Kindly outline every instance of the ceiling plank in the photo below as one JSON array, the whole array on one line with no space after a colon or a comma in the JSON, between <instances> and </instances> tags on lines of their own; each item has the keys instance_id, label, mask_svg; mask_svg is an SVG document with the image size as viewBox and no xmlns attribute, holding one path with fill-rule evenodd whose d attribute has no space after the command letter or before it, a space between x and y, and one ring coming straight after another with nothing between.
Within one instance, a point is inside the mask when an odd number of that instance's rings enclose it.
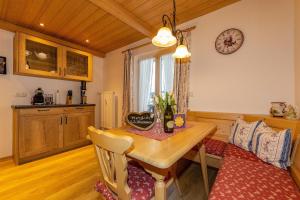
<instances>
[{"instance_id":1,"label":"ceiling plank","mask_svg":"<svg viewBox=\"0 0 300 200\"><path fill-rule=\"evenodd\" d=\"M113 0L88 0L91 2L95 5L114 16L115 17L146 36L151 37L156 34L155 33L155 29L130 12L121 5L115 1Z\"/></svg>"},{"instance_id":2,"label":"ceiling plank","mask_svg":"<svg viewBox=\"0 0 300 200\"><path fill-rule=\"evenodd\" d=\"M79 45L74 43L63 40L58 38L47 35L24 27L13 24L2 20L0 20L0 28L6 30L13 32L20 32L32 35L40 38L54 42L62 45L80 50L88 52L96 56L101 57L105 57L105 53L95 50Z\"/></svg>"}]
</instances>

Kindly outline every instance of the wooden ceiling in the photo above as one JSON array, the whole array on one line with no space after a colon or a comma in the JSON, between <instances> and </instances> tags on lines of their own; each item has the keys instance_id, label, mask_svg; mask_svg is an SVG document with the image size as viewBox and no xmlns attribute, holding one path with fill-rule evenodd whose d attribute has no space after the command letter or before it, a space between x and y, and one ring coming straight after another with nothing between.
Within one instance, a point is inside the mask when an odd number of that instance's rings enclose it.
<instances>
[{"instance_id":1,"label":"wooden ceiling","mask_svg":"<svg viewBox=\"0 0 300 200\"><path fill-rule=\"evenodd\" d=\"M92 50L94 52L105 53L129 44L154 34L157 29L161 26L161 18L163 14L170 14L172 11L172 0L0 0L0 20L14 24L28 29L36 31L80 45ZM179 24L221 8L240 0L177 0L177 20ZM46 25L41 28L40 23ZM88 39L89 43L84 42Z\"/></svg>"}]
</instances>

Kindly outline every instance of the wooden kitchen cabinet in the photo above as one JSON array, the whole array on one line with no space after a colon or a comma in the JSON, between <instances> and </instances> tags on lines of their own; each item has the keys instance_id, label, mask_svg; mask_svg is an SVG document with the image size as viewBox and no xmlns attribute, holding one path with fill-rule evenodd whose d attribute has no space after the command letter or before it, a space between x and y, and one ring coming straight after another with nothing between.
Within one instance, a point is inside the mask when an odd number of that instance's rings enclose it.
<instances>
[{"instance_id":1,"label":"wooden kitchen cabinet","mask_svg":"<svg viewBox=\"0 0 300 200\"><path fill-rule=\"evenodd\" d=\"M64 59L63 63L64 69L64 77L68 79L74 80L91 81L92 81L92 55L88 53L78 50L70 48L65 47L63 51L63 55Z\"/></svg>"},{"instance_id":2,"label":"wooden kitchen cabinet","mask_svg":"<svg viewBox=\"0 0 300 200\"><path fill-rule=\"evenodd\" d=\"M38 155L44 153L50 152L62 147L62 142L60 145L60 136L62 135L63 127L61 122L63 115L47 115L25 116L20 116L19 130L20 128L19 137L19 153L20 157L28 157Z\"/></svg>"},{"instance_id":3,"label":"wooden kitchen cabinet","mask_svg":"<svg viewBox=\"0 0 300 200\"><path fill-rule=\"evenodd\" d=\"M17 164L21 164L71 149L89 144L91 143L86 139L87 129L90 125L94 126L94 121L95 107L92 103L85 106L75 106L61 107L63 106L55 107L31 108L22 108L22 106L13 106L13 128L14 135L13 142L14 140L13 149L14 159Z\"/></svg>"},{"instance_id":4,"label":"wooden kitchen cabinet","mask_svg":"<svg viewBox=\"0 0 300 200\"><path fill-rule=\"evenodd\" d=\"M76 111L65 115L65 124L63 128L63 133L64 131L63 138L63 144L66 148L86 142L87 131L87 127L88 127L94 124L94 115L93 111L88 111L76 112Z\"/></svg>"},{"instance_id":5,"label":"wooden kitchen cabinet","mask_svg":"<svg viewBox=\"0 0 300 200\"><path fill-rule=\"evenodd\" d=\"M14 41L14 74L30 76L35 76L51 78L70 80L85 81L92 81L92 55L89 53L74 49L52 42L22 33L16 33Z\"/></svg>"}]
</instances>

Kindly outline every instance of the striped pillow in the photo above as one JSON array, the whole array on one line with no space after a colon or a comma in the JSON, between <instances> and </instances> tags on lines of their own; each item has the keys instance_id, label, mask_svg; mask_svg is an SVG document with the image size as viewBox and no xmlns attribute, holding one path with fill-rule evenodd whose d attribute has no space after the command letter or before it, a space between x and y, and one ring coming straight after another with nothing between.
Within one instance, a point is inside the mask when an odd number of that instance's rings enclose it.
<instances>
[{"instance_id":1,"label":"striped pillow","mask_svg":"<svg viewBox=\"0 0 300 200\"><path fill-rule=\"evenodd\" d=\"M230 143L234 144L239 147L245 150L250 151L252 150L252 140L255 130L261 122L262 121L258 121L249 123L244 121L245 120L238 119L232 128L231 133L229 140Z\"/></svg>"},{"instance_id":2,"label":"striped pillow","mask_svg":"<svg viewBox=\"0 0 300 200\"><path fill-rule=\"evenodd\" d=\"M255 131L252 144L252 151L262 160L275 166L286 170L289 165L290 167L290 156L292 144L292 137L290 129L283 130L278 132L274 130L267 125L263 121Z\"/></svg>"}]
</instances>

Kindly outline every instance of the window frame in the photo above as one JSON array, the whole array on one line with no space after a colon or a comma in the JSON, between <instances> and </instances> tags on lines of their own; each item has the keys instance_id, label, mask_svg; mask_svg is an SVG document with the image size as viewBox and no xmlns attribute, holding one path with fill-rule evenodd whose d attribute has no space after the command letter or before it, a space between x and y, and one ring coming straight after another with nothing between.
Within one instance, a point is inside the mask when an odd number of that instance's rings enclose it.
<instances>
[{"instance_id":1,"label":"window frame","mask_svg":"<svg viewBox=\"0 0 300 200\"><path fill-rule=\"evenodd\" d=\"M135 102L136 102L133 109L137 111L138 111L139 105L139 96L140 90L139 92L140 68L140 64L141 60L147 59L154 58L155 62L155 95L160 95L160 70L160 60L161 56L168 54L172 54L175 51L176 47L171 47L169 48L157 50L143 54L136 56L136 58L134 60L134 70L136 71L136 75L135 79L137 79L133 82L137 81L137 83L133 89L135 91L136 97L133 92L133 96ZM176 64L176 59L174 63Z\"/></svg>"}]
</instances>

